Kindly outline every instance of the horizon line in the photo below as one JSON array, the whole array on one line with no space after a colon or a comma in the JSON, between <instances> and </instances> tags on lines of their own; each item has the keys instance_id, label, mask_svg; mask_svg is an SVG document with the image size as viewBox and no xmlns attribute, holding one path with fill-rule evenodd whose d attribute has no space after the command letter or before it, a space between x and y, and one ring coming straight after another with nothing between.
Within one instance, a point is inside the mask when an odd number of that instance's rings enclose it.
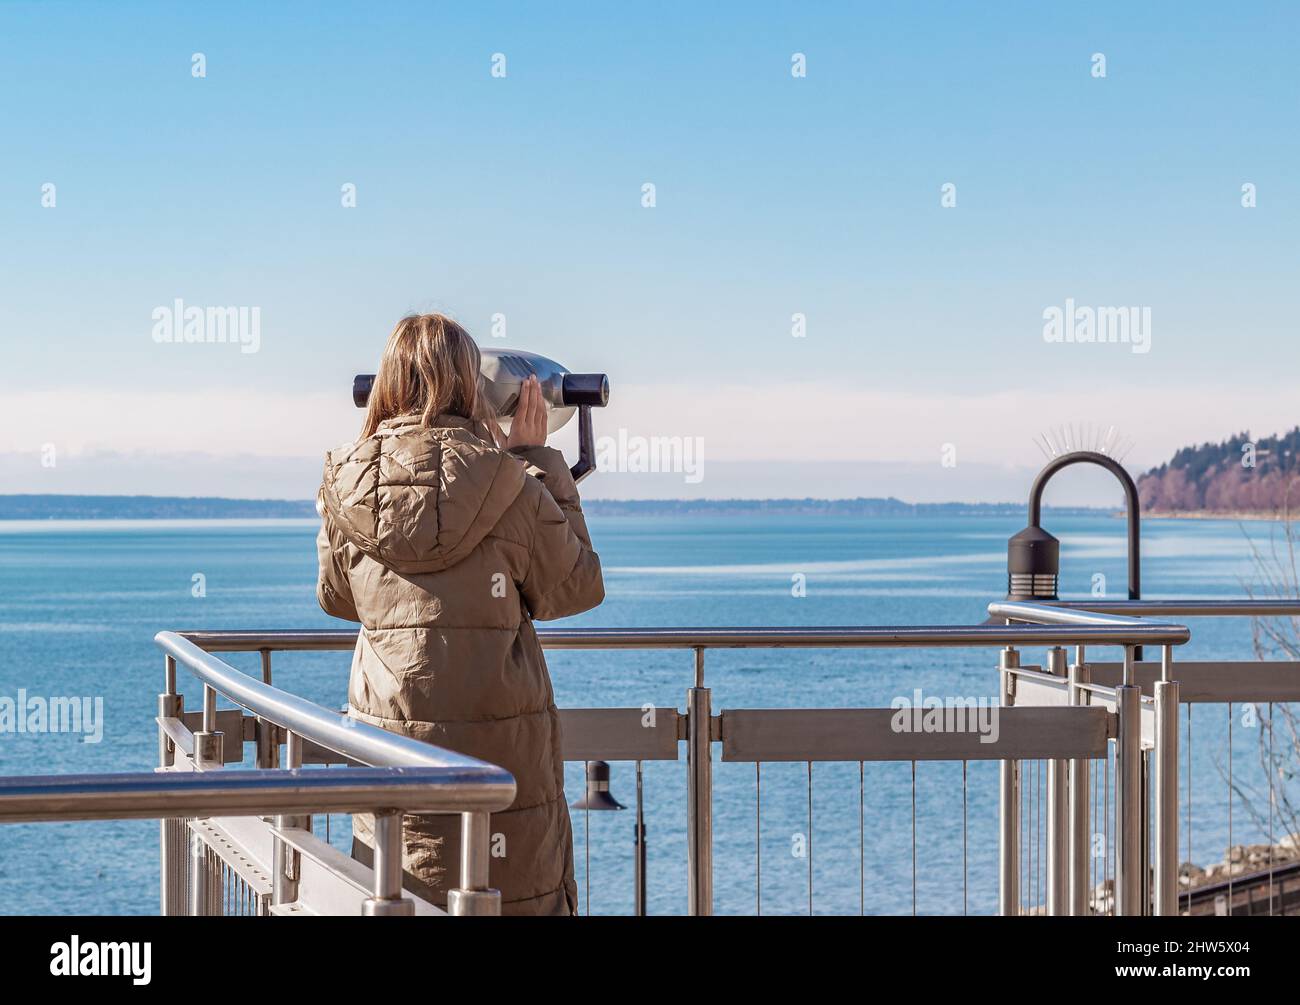
<instances>
[{"instance_id":1,"label":"horizon line","mask_svg":"<svg viewBox=\"0 0 1300 1005\"><path fill-rule=\"evenodd\" d=\"M957 499L922 502L911 501L894 496L818 496L740 496L711 498L685 497L609 498L594 496L583 501L590 503L611 504L649 504L658 505L679 504L712 505L732 503L840 503L873 502L923 507L949 506L996 507L1025 507L1025 500L977 501ZM195 495L163 495L142 493L0 493L0 500L30 500L45 499L68 500L129 500L295 504L314 505L314 499L301 497L262 497ZM1107 511L1123 507L1079 504L1075 505L1043 505L1043 510L1090 510Z\"/></svg>"}]
</instances>

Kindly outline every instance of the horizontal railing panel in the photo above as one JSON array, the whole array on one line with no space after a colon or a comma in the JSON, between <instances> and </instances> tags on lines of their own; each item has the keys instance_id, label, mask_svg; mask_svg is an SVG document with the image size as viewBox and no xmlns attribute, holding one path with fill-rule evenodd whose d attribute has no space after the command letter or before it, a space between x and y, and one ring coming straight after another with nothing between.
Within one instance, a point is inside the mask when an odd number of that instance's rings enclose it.
<instances>
[{"instance_id":1,"label":"horizontal railing panel","mask_svg":"<svg viewBox=\"0 0 1300 1005\"><path fill-rule=\"evenodd\" d=\"M1174 660L1171 678L1179 682L1179 702L1200 703L1250 702L1257 703L1300 701L1300 661L1210 661ZM1108 686L1116 686L1122 678L1123 664L1110 662L1089 662L1091 677L1094 682ZM1161 678L1161 663L1153 661L1140 661L1135 664L1135 681L1146 695L1152 695L1154 682Z\"/></svg>"},{"instance_id":2,"label":"horizontal railing panel","mask_svg":"<svg viewBox=\"0 0 1300 1005\"><path fill-rule=\"evenodd\" d=\"M895 728L900 711L908 715L911 729L917 727L916 715L924 715L925 709L760 709L722 711L722 761L861 761L1086 758L1104 756L1109 735L1114 735L1107 710L1094 707L1048 708L999 707L981 712L981 716L993 711L996 730L983 735L975 729L936 732L904 731Z\"/></svg>"},{"instance_id":3,"label":"horizontal railing panel","mask_svg":"<svg viewBox=\"0 0 1300 1005\"><path fill-rule=\"evenodd\" d=\"M1070 706L1068 679L1034 671L1012 670L1015 683L1015 707L1055 707ZM1082 686L1086 699L1083 704L1101 708L1113 713L1117 711L1114 687L1097 682L1088 682ZM1150 700L1144 700L1140 706L1139 718L1141 745L1149 750L1155 743L1155 710ZM1123 664L1114 664L1121 669Z\"/></svg>"},{"instance_id":4,"label":"horizontal railing panel","mask_svg":"<svg viewBox=\"0 0 1300 1005\"><path fill-rule=\"evenodd\" d=\"M1118 714L1118 700L1115 688L1093 682L1081 685L1085 694L1087 706L1103 709L1112 714ZM1139 704L1139 730L1140 746L1145 749L1152 749L1155 744L1156 723L1154 706L1149 696L1143 696ZM1032 687L1023 691L1017 690L1016 700L1018 705L1033 706L1041 693ZM1114 729L1117 721L1113 716L1109 721L1110 736L1113 740L1116 736ZM1051 705L1060 704L1052 700Z\"/></svg>"},{"instance_id":5,"label":"horizontal railing panel","mask_svg":"<svg viewBox=\"0 0 1300 1005\"><path fill-rule=\"evenodd\" d=\"M373 896L374 871L362 863L342 853L307 830L295 828L276 829L268 828L269 833L277 836L299 853L298 899L295 903L296 912L325 916L360 915L363 902ZM443 916L446 912L405 890L402 895L413 903L415 916Z\"/></svg>"},{"instance_id":6,"label":"horizontal railing panel","mask_svg":"<svg viewBox=\"0 0 1300 1005\"><path fill-rule=\"evenodd\" d=\"M639 708L572 708L559 710L563 757L567 761L604 760L677 760L679 755L680 725L682 718L676 708L660 707L652 711Z\"/></svg>"},{"instance_id":7,"label":"horizontal railing panel","mask_svg":"<svg viewBox=\"0 0 1300 1005\"><path fill-rule=\"evenodd\" d=\"M1070 706L1068 680L1038 671L1023 669L1013 669L1009 671L1014 678L1015 696L1015 704L1039 707L1046 706Z\"/></svg>"}]
</instances>

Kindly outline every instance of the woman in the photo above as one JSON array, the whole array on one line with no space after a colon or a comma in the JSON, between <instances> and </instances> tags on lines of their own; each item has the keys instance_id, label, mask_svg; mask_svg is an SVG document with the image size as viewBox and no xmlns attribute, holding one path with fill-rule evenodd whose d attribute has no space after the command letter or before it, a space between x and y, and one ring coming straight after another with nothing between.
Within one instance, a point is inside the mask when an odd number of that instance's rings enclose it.
<instances>
[{"instance_id":1,"label":"woman","mask_svg":"<svg viewBox=\"0 0 1300 1005\"><path fill-rule=\"evenodd\" d=\"M349 703L352 717L506 767L516 777L517 796L510 809L492 816L491 884L501 891L503 914L569 915L576 909L571 826L564 794L559 724L548 671L532 622L574 615L603 601L602 571L585 526L576 487L560 452L545 446L546 415L536 377L524 383L508 438L503 437L481 390L479 349L461 326L437 314L403 318L390 336L375 378L360 439L328 453L318 503L323 523L318 539L320 605L330 615L363 623L350 672ZM407 816L405 823L404 865L408 889L441 906L458 881L459 823L456 816ZM372 817L354 816L354 856L369 864L373 845Z\"/></svg>"}]
</instances>

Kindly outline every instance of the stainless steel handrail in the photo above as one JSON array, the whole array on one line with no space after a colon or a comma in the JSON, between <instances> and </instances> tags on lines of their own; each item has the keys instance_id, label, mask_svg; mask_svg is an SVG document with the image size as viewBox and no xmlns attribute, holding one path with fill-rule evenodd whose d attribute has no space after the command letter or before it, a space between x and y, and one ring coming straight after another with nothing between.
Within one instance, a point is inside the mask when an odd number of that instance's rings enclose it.
<instances>
[{"instance_id":1,"label":"stainless steel handrail","mask_svg":"<svg viewBox=\"0 0 1300 1005\"><path fill-rule=\"evenodd\" d=\"M357 641L359 629L345 629L205 630L184 630L171 633L198 646L205 652L214 653L273 651L342 651L352 649Z\"/></svg>"},{"instance_id":2,"label":"stainless steel handrail","mask_svg":"<svg viewBox=\"0 0 1300 1005\"><path fill-rule=\"evenodd\" d=\"M0 823L135 819L186 820L190 818L274 816L275 905L290 901L284 892L297 889L296 854L283 837L316 813L371 813L375 814L374 894L361 905L365 914L411 915L414 903L402 895L402 814L407 813L458 813L462 824L461 886L447 894L452 914L499 914L499 893L488 888L488 814L509 807L517 789L512 775L501 767L358 722L250 677L174 633L161 631L155 640L167 655L166 691L160 697L159 730L163 769L157 772L0 777ZM259 729L279 727L289 743L290 767L249 772L214 771L221 763L221 733L214 733L218 692L259 718ZM204 685L203 732L191 734L181 726L181 698L175 691L177 665L184 666ZM174 913L176 895L169 885L187 854L173 824L163 823L163 913ZM339 771L300 770L302 740L308 740L366 766ZM212 879L199 855L190 878L190 913L206 913ZM180 763L198 770L175 770ZM216 741L214 759L208 741Z\"/></svg>"},{"instance_id":3,"label":"stainless steel handrail","mask_svg":"<svg viewBox=\"0 0 1300 1005\"><path fill-rule=\"evenodd\" d=\"M394 733L323 708L242 673L175 632L159 632L154 640L167 655L164 692L159 697L160 763L165 770L178 758L170 730L181 718L182 698L177 692L176 666L185 666L203 685L202 731L192 734L193 748L189 762L201 775L224 762L222 735L217 729L216 696L222 694L258 720L259 771L232 782L235 793L257 792L256 778L270 775L282 782L284 802L265 811L276 814L274 903L280 905L297 898L297 852L288 845L281 832L307 824L302 814L331 811L332 799L313 802L312 793L335 792L334 787L300 771L303 741L309 741L370 768L349 769L338 782L339 801L355 803L363 796L365 805L339 812L374 811L374 895L362 907L366 914L413 914L412 902L402 896L403 816L405 812L455 812L461 814L461 887L448 891L448 908L452 914L499 914L500 894L488 886L489 813L509 808L517 792L512 774L496 765ZM279 758L274 726L285 732L290 770L283 773L261 762L264 740L273 762ZM222 800L240 802L219 786L213 790L214 804L185 815L211 816L223 812ZM180 855L164 824L162 856L168 866ZM152 786L135 793L135 801L156 808ZM163 880L163 911L168 914L175 898ZM196 911L207 902L197 894L190 899ZM377 783L370 791L363 784L368 777ZM407 789L411 800L397 799Z\"/></svg>"},{"instance_id":4,"label":"stainless steel handrail","mask_svg":"<svg viewBox=\"0 0 1300 1005\"><path fill-rule=\"evenodd\" d=\"M942 645L941 633L954 640L956 626L915 626L906 628L781 628L759 629L740 628L538 629L538 636L545 648L632 648L642 646L659 648L816 647L912 645ZM1022 612L1044 624L1049 611L1083 611L1095 614L1129 616L1127 620L1109 619L1103 626L1132 626L1132 617L1162 616L1185 617L1300 616L1300 600L1213 599L1163 600L1109 600L1098 598L1081 601L1039 601L1022 607ZM289 649L299 651L340 651L354 647L358 633L357 629L307 629L262 631L187 631L176 633L210 652L258 651L265 649ZM1002 626L970 626L972 641L957 644L971 645L998 644L996 633ZM881 633L895 636L901 632L909 633L906 641L889 642ZM1083 627L1098 624L1087 619L1071 623Z\"/></svg>"},{"instance_id":5,"label":"stainless steel handrail","mask_svg":"<svg viewBox=\"0 0 1300 1005\"><path fill-rule=\"evenodd\" d=\"M1179 626L1114 624L1082 627L1047 625L895 626L860 628L742 628L552 629L540 634L545 648L560 649L678 648L682 649L719 648L958 648L987 646L1077 644L1087 645L1178 644L1187 640L1187 631Z\"/></svg>"},{"instance_id":6,"label":"stainless steel handrail","mask_svg":"<svg viewBox=\"0 0 1300 1005\"><path fill-rule=\"evenodd\" d=\"M504 810L514 798L514 780L508 771L489 763L397 734L325 709L305 699L263 683L234 668L175 632L159 632L154 640L168 654L193 673L197 679L229 698L252 714L351 759L376 767L397 766L454 769L482 790L474 798L475 805L490 810Z\"/></svg>"},{"instance_id":7,"label":"stainless steel handrail","mask_svg":"<svg viewBox=\"0 0 1300 1005\"><path fill-rule=\"evenodd\" d=\"M1285 616L1300 617L1300 600L1220 599L1211 598L1178 600L1107 600L1098 598L1082 601L1039 601L1034 605L1113 614L1130 614L1141 617L1150 615L1184 617L1238 617L1247 616L1264 617Z\"/></svg>"},{"instance_id":8,"label":"stainless steel handrail","mask_svg":"<svg viewBox=\"0 0 1300 1005\"><path fill-rule=\"evenodd\" d=\"M1051 606L1035 603L1008 601L988 603L987 611L991 617L999 617L1037 624L1090 626L1157 626L1170 632L1170 638L1160 639L1162 643L1183 644L1190 640L1190 631L1184 626L1161 622L1154 622L1137 617L1121 614L1101 612L1088 608Z\"/></svg>"},{"instance_id":9,"label":"stainless steel handrail","mask_svg":"<svg viewBox=\"0 0 1300 1005\"><path fill-rule=\"evenodd\" d=\"M570 649L853 648L964 647L1019 645L1097 645L1184 644L1191 635L1184 626L1099 614L1095 618L1070 620L1056 608L1034 604L1021 604L1025 616L1039 615L1048 623L1015 625L831 627L724 627L558 628L540 629L536 632L545 649ZM250 652L266 650L337 651L353 647L359 630L322 630L214 631L184 631L175 634L208 652Z\"/></svg>"},{"instance_id":10,"label":"stainless steel handrail","mask_svg":"<svg viewBox=\"0 0 1300 1005\"><path fill-rule=\"evenodd\" d=\"M346 771L284 770L193 772L142 772L0 777L0 823L49 822L130 819L168 819L207 816L243 816L280 814L378 812L397 808L414 813L458 812L471 805L498 808L500 789L482 783L481 772L453 767L386 768L353 768Z\"/></svg>"}]
</instances>

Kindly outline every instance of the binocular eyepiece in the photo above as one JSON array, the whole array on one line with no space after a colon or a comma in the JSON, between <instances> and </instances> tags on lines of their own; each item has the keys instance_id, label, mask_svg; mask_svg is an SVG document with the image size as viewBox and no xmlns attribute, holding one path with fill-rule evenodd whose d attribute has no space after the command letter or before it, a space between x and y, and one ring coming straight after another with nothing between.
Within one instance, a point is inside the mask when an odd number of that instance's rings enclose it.
<instances>
[{"instance_id":1,"label":"binocular eyepiece","mask_svg":"<svg viewBox=\"0 0 1300 1005\"><path fill-rule=\"evenodd\" d=\"M607 406L609 395L609 384L608 375L601 373L563 373L561 380L561 405L565 407L589 406L602 407ZM359 408L366 408L375 378L375 374L359 374L354 377L352 395L355 406Z\"/></svg>"}]
</instances>

